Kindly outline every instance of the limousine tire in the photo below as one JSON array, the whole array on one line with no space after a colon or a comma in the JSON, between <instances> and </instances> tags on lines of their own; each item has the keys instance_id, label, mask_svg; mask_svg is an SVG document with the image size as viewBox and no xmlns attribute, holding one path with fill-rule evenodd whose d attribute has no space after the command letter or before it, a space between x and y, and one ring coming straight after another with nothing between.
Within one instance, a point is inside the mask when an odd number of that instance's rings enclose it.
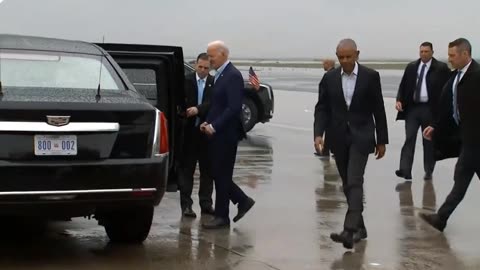
<instances>
[{"instance_id":1,"label":"limousine tire","mask_svg":"<svg viewBox=\"0 0 480 270\"><path fill-rule=\"evenodd\" d=\"M106 232L111 242L137 244L142 243L148 236L152 223L154 210L153 206L142 206L114 212L109 214L106 218L104 224Z\"/></svg>"}]
</instances>

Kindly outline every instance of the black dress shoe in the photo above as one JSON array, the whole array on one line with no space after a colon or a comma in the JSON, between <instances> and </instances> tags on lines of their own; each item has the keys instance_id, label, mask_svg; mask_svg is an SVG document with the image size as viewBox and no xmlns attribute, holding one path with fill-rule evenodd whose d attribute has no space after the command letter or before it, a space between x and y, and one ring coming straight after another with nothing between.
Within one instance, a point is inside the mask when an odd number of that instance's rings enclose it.
<instances>
[{"instance_id":1,"label":"black dress shoe","mask_svg":"<svg viewBox=\"0 0 480 270\"><path fill-rule=\"evenodd\" d=\"M443 232L446 226L446 221L442 220L437 214L428 214L420 213L419 215L423 220L436 229L441 232Z\"/></svg>"},{"instance_id":2,"label":"black dress shoe","mask_svg":"<svg viewBox=\"0 0 480 270\"><path fill-rule=\"evenodd\" d=\"M215 210L210 206L211 207L203 208L201 211L202 214L211 215L213 216L215 214Z\"/></svg>"},{"instance_id":3,"label":"black dress shoe","mask_svg":"<svg viewBox=\"0 0 480 270\"><path fill-rule=\"evenodd\" d=\"M395 173L398 177L403 178L409 180L413 179L412 178L411 174L407 175L403 173L404 172L400 170L396 170Z\"/></svg>"},{"instance_id":4,"label":"black dress shoe","mask_svg":"<svg viewBox=\"0 0 480 270\"><path fill-rule=\"evenodd\" d=\"M367 232L365 228L361 228L363 229L359 229L355 234L354 232L353 239L354 243L357 243L364 239L366 239L368 235L367 236Z\"/></svg>"},{"instance_id":5,"label":"black dress shoe","mask_svg":"<svg viewBox=\"0 0 480 270\"><path fill-rule=\"evenodd\" d=\"M336 233L332 233L330 236L330 237L333 241L338 243L342 243L344 247L348 249L352 249L353 247L354 242L353 237L353 232L343 231L340 234Z\"/></svg>"},{"instance_id":6,"label":"black dress shoe","mask_svg":"<svg viewBox=\"0 0 480 270\"><path fill-rule=\"evenodd\" d=\"M202 225L203 228L208 229L218 229L227 228L231 225L230 224L229 220L224 219L219 217L215 217L215 218L209 221L204 222Z\"/></svg>"},{"instance_id":7,"label":"black dress shoe","mask_svg":"<svg viewBox=\"0 0 480 270\"><path fill-rule=\"evenodd\" d=\"M233 218L233 221L236 222L240 220L253 206L255 203L255 202L252 198L248 197L247 196L247 200L245 202L241 203L238 204L238 211L237 215Z\"/></svg>"},{"instance_id":8,"label":"black dress shoe","mask_svg":"<svg viewBox=\"0 0 480 270\"><path fill-rule=\"evenodd\" d=\"M330 155L319 155L319 158L322 160L329 160L330 159Z\"/></svg>"},{"instance_id":9,"label":"black dress shoe","mask_svg":"<svg viewBox=\"0 0 480 270\"><path fill-rule=\"evenodd\" d=\"M185 208L182 212L182 215L185 217L196 218L196 214L191 207L189 207Z\"/></svg>"},{"instance_id":10,"label":"black dress shoe","mask_svg":"<svg viewBox=\"0 0 480 270\"><path fill-rule=\"evenodd\" d=\"M424 179L425 180L432 180L433 178L432 173L431 172L427 172L426 174L425 172Z\"/></svg>"},{"instance_id":11,"label":"black dress shoe","mask_svg":"<svg viewBox=\"0 0 480 270\"><path fill-rule=\"evenodd\" d=\"M321 159L324 160L329 160L330 158L330 152L328 151L324 151L320 153L315 154Z\"/></svg>"}]
</instances>

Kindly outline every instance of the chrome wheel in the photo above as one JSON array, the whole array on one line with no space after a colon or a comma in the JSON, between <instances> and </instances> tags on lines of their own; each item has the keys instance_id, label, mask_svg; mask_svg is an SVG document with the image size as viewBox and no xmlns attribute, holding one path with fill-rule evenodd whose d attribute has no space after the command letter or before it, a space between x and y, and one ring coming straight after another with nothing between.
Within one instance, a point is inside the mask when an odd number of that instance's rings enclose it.
<instances>
[{"instance_id":1,"label":"chrome wheel","mask_svg":"<svg viewBox=\"0 0 480 270\"><path fill-rule=\"evenodd\" d=\"M242 104L242 110L243 114L244 124L248 124L250 122L252 115L252 113L251 108L247 105L246 104Z\"/></svg>"}]
</instances>

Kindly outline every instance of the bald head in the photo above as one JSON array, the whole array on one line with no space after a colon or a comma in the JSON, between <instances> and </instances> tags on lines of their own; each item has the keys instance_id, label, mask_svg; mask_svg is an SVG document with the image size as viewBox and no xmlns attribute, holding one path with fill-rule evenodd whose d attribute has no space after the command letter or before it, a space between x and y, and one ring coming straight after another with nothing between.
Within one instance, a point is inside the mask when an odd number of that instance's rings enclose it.
<instances>
[{"instance_id":1,"label":"bald head","mask_svg":"<svg viewBox=\"0 0 480 270\"><path fill-rule=\"evenodd\" d=\"M357 47L356 42L352 39L348 38L340 41L337 46L337 51L339 48L348 49L352 49L356 51L357 51Z\"/></svg>"},{"instance_id":2,"label":"bald head","mask_svg":"<svg viewBox=\"0 0 480 270\"><path fill-rule=\"evenodd\" d=\"M352 39L342 39L337 46L336 53L339 62L342 68L342 70L348 74L352 73L355 67L359 55L359 51L357 50L357 46L354 40Z\"/></svg>"},{"instance_id":3,"label":"bald head","mask_svg":"<svg viewBox=\"0 0 480 270\"><path fill-rule=\"evenodd\" d=\"M325 59L321 62L323 62L323 65L324 71L328 71L334 68L335 66L335 60L331 59Z\"/></svg>"},{"instance_id":4,"label":"bald head","mask_svg":"<svg viewBox=\"0 0 480 270\"><path fill-rule=\"evenodd\" d=\"M210 62L211 66L215 69L217 69L221 67L228 59L229 55L229 50L225 43L222 41L218 40L209 43L207 48L207 52Z\"/></svg>"}]
</instances>

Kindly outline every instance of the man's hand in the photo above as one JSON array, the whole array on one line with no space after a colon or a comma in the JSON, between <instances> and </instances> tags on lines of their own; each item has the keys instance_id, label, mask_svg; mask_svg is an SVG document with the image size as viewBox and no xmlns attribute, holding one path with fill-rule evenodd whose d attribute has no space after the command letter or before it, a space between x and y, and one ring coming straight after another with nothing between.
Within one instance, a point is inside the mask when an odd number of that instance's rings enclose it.
<instances>
[{"instance_id":1,"label":"man's hand","mask_svg":"<svg viewBox=\"0 0 480 270\"><path fill-rule=\"evenodd\" d=\"M206 122L202 122L204 123L200 124L200 131L204 133L205 133L206 126L209 124Z\"/></svg>"},{"instance_id":2,"label":"man's hand","mask_svg":"<svg viewBox=\"0 0 480 270\"><path fill-rule=\"evenodd\" d=\"M198 115L198 109L195 107L191 107L187 109L186 112L187 117L192 117Z\"/></svg>"},{"instance_id":3,"label":"man's hand","mask_svg":"<svg viewBox=\"0 0 480 270\"><path fill-rule=\"evenodd\" d=\"M380 145L376 145L375 151L375 155L377 160L383 158L385 154L386 150L386 146L383 144L378 144Z\"/></svg>"},{"instance_id":4,"label":"man's hand","mask_svg":"<svg viewBox=\"0 0 480 270\"><path fill-rule=\"evenodd\" d=\"M215 131L214 130L209 123L205 122L201 124L200 127L201 132L205 133L206 135L211 136L213 135Z\"/></svg>"},{"instance_id":5,"label":"man's hand","mask_svg":"<svg viewBox=\"0 0 480 270\"><path fill-rule=\"evenodd\" d=\"M403 106L401 102L399 101L397 101L395 107L397 111L402 112L403 112Z\"/></svg>"},{"instance_id":6,"label":"man's hand","mask_svg":"<svg viewBox=\"0 0 480 270\"><path fill-rule=\"evenodd\" d=\"M434 130L435 129L431 126L428 126L428 127L424 129L423 133L423 137L428 140L431 141L433 136Z\"/></svg>"},{"instance_id":7,"label":"man's hand","mask_svg":"<svg viewBox=\"0 0 480 270\"><path fill-rule=\"evenodd\" d=\"M322 136L317 136L314 140L314 146L317 153L320 154L323 152L324 142Z\"/></svg>"}]
</instances>

